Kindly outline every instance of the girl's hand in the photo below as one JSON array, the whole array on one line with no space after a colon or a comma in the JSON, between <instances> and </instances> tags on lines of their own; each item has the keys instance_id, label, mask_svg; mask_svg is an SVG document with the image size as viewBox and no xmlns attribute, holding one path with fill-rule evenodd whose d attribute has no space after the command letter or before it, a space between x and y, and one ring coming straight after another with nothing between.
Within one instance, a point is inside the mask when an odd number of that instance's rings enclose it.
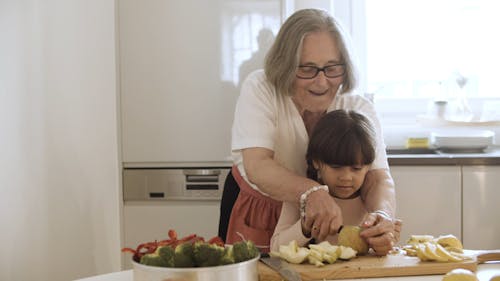
<instances>
[{"instance_id":1,"label":"girl's hand","mask_svg":"<svg viewBox=\"0 0 500 281\"><path fill-rule=\"evenodd\" d=\"M359 234L366 240L370 247L374 250L377 255L387 255L394 245L399 242L402 225L402 221L398 219L393 219L383 214L376 212L372 213L369 213L365 218L361 226L364 230Z\"/></svg>"}]
</instances>

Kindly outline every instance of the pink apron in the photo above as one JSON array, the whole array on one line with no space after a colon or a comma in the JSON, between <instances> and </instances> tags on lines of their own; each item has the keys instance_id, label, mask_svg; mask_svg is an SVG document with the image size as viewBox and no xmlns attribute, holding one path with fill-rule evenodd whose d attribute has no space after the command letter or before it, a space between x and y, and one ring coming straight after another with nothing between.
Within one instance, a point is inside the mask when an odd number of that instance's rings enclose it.
<instances>
[{"instance_id":1,"label":"pink apron","mask_svg":"<svg viewBox=\"0 0 500 281\"><path fill-rule=\"evenodd\" d=\"M233 244L244 239L253 241L262 253L268 253L270 249L270 240L272 236L280 215L282 203L260 193L251 187L241 176L236 166L232 166L232 173L240 189L240 192L232 210L229 222L226 240L226 244Z\"/></svg>"}]
</instances>

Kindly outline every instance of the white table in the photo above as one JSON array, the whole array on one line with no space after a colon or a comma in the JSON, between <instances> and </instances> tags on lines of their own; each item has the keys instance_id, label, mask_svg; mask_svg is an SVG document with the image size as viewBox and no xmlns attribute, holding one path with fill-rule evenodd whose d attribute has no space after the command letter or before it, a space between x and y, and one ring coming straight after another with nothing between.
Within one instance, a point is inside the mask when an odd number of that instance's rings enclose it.
<instances>
[{"instance_id":1,"label":"white table","mask_svg":"<svg viewBox=\"0 0 500 281\"><path fill-rule=\"evenodd\" d=\"M133 281L133 274L132 270L122 271L113 273L105 274L87 278L75 280L76 281ZM357 280L380 281L386 280L393 281L414 281L418 280L425 281L442 281L442 275L430 275L428 276L420 276L398 277L373 278L363 279L348 279L351 280ZM500 263L491 263L489 264L482 264L478 266L477 275L480 281L489 281L492 276L500 275Z\"/></svg>"}]
</instances>

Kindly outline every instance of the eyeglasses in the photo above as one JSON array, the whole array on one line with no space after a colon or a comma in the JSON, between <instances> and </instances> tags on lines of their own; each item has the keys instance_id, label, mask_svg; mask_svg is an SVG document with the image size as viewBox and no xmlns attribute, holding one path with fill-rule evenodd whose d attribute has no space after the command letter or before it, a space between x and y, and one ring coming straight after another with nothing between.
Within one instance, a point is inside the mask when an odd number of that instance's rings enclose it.
<instances>
[{"instance_id":1,"label":"eyeglasses","mask_svg":"<svg viewBox=\"0 0 500 281\"><path fill-rule=\"evenodd\" d=\"M322 71L326 77L331 78L335 78L344 75L345 71L345 64L335 64L331 65L328 65L322 68L310 65L300 65L297 67L296 76L297 77L301 79L310 79L314 78Z\"/></svg>"}]
</instances>

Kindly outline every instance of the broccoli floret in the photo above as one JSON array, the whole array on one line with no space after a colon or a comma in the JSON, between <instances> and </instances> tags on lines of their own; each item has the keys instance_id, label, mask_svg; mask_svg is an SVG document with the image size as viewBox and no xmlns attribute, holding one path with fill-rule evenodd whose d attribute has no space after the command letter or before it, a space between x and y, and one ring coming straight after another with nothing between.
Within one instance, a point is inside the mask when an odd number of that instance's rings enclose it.
<instances>
[{"instance_id":1,"label":"broccoli floret","mask_svg":"<svg viewBox=\"0 0 500 281\"><path fill-rule=\"evenodd\" d=\"M227 245L224 251L224 255L222 256L220 264L223 265L231 264L235 263L235 261L233 251L233 246L231 245Z\"/></svg>"},{"instance_id":2,"label":"broccoli floret","mask_svg":"<svg viewBox=\"0 0 500 281\"><path fill-rule=\"evenodd\" d=\"M175 250L174 261L174 266L177 267L193 267L195 266L194 257L194 248L192 243L190 242L186 242L180 244L176 246Z\"/></svg>"},{"instance_id":3,"label":"broccoli floret","mask_svg":"<svg viewBox=\"0 0 500 281\"><path fill-rule=\"evenodd\" d=\"M235 262L240 262L252 259L258 256L259 255L259 251L258 249L252 241L241 241L233 244L233 253Z\"/></svg>"},{"instance_id":4,"label":"broccoli floret","mask_svg":"<svg viewBox=\"0 0 500 281\"><path fill-rule=\"evenodd\" d=\"M169 267L174 267L174 261L175 253L174 249L170 246L161 246L156 249L155 253L161 257L164 261L166 265L164 266Z\"/></svg>"},{"instance_id":5,"label":"broccoli floret","mask_svg":"<svg viewBox=\"0 0 500 281\"><path fill-rule=\"evenodd\" d=\"M152 266L166 267L167 265L166 261L159 256L158 254L154 253L149 253L151 254L146 254L141 257L140 263L145 265Z\"/></svg>"},{"instance_id":6,"label":"broccoli floret","mask_svg":"<svg viewBox=\"0 0 500 281\"><path fill-rule=\"evenodd\" d=\"M196 242L194 245L194 258L197 266L203 267L212 266L217 266L221 264L221 260L225 252L225 248L215 244L211 244L206 242Z\"/></svg>"}]
</instances>

